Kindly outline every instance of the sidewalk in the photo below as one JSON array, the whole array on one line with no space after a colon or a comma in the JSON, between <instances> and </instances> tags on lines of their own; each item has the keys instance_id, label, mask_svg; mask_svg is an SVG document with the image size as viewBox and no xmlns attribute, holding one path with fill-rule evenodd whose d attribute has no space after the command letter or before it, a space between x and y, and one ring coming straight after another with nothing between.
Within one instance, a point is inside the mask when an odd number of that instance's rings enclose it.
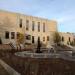
<instances>
[{"instance_id":1,"label":"sidewalk","mask_svg":"<svg viewBox=\"0 0 75 75\"><path fill-rule=\"evenodd\" d=\"M7 71L0 65L0 75L9 75Z\"/></svg>"}]
</instances>

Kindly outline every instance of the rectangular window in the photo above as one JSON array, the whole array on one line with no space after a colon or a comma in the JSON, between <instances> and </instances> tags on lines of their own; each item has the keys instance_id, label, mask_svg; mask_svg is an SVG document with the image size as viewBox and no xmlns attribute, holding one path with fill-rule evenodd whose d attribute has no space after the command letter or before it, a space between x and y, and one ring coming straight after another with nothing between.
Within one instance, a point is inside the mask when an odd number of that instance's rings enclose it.
<instances>
[{"instance_id":1,"label":"rectangular window","mask_svg":"<svg viewBox=\"0 0 75 75\"><path fill-rule=\"evenodd\" d=\"M34 43L34 36L32 36L32 43Z\"/></svg>"},{"instance_id":2,"label":"rectangular window","mask_svg":"<svg viewBox=\"0 0 75 75\"><path fill-rule=\"evenodd\" d=\"M61 40L62 38L62 42L64 42L64 37L62 35Z\"/></svg>"},{"instance_id":3,"label":"rectangular window","mask_svg":"<svg viewBox=\"0 0 75 75\"><path fill-rule=\"evenodd\" d=\"M43 32L45 32L45 23L43 23Z\"/></svg>"},{"instance_id":4,"label":"rectangular window","mask_svg":"<svg viewBox=\"0 0 75 75\"><path fill-rule=\"evenodd\" d=\"M34 31L35 22L33 20L32 23L32 31Z\"/></svg>"},{"instance_id":5,"label":"rectangular window","mask_svg":"<svg viewBox=\"0 0 75 75\"><path fill-rule=\"evenodd\" d=\"M43 37L43 41L45 41L45 37Z\"/></svg>"},{"instance_id":6,"label":"rectangular window","mask_svg":"<svg viewBox=\"0 0 75 75\"><path fill-rule=\"evenodd\" d=\"M69 43L71 40L69 36L69 38Z\"/></svg>"},{"instance_id":7,"label":"rectangular window","mask_svg":"<svg viewBox=\"0 0 75 75\"><path fill-rule=\"evenodd\" d=\"M40 32L40 22L38 22L38 32Z\"/></svg>"},{"instance_id":8,"label":"rectangular window","mask_svg":"<svg viewBox=\"0 0 75 75\"><path fill-rule=\"evenodd\" d=\"M29 20L26 20L26 30L29 30Z\"/></svg>"},{"instance_id":9,"label":"rectangular window","mask_svg":"<svg viewBox=\"0 0 75 75\"><path fill-rule=\"evenodd\" d=\"M20 24L19 25L21 29L22 27L22 19L20 19Z\"/></svg>"},{"instance_id":10,"label":"rectangular window","mask_svg":"<svg viewBox=\"0 0 75 75\"><path fill-rule=\"evenodd\" d=\"M26 40L31 40L31 35L26 35Z\"/></svg>"},{"instance_id":11,"label":"rectangular window","mask_svg":"<svg viewBox=\"0 0 75 75\"><path fill-rule=\"evenodd\" d=\"M47 41L49 41L49 36L47 36Z\"/></svg>"},{"instance_id":12,"label":"rectangular window","mask_svg":"<svg viewBox=\"0 0 75 75\"><path fill-rule=\"evenodd\" d=\"M15 39L15 32L11 32L11 39Z\"/></svg>"},{"instance_id":13,"label":"rectangular window","mask_svg":"<svg viewBox=\"0 0 75 75\"><path fill-rule=\"evenodd\" d=\"M9 39L9 32L7 30L5 33L5 38L8 39Z\"/></svg>"}]
</instances>

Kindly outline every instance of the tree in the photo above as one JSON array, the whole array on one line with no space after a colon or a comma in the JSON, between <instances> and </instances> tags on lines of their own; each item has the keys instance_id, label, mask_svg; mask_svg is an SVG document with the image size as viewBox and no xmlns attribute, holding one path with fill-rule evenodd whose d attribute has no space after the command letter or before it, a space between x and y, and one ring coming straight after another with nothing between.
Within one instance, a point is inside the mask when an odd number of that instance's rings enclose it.
<instances>
[{"instance_id":1,"label":"tree","mask_svg":"<svg viewBox=\"0 0 75 75\"><path fill-rule=\"evenodd\" d=\"M20 50L21 48L20 44L23 44L24 42L24 35L21 33L17 33L17 44L20 46Z\"/></svg>"},{"instance_id":2,"label":"tree","mask_svg":"<svg viewBox=\"0 0 75 75\"><path fill-rule=\"evenodd\" d=\"M61 37L58 32L54 32L53 37L54 44L55 42L57 45L60 44L61 40Z\"/></svg>"},{"instance_id":3,"label":"tree","mask_svg":"<svg viewBox=\"0 0 75 75\"><path fill-rule=\"evenodd\" d=\"M18 44L22 44L24 41L24 35L22 33L18 33L17 36L17 40Z\"/></svg>"}]
</instances>

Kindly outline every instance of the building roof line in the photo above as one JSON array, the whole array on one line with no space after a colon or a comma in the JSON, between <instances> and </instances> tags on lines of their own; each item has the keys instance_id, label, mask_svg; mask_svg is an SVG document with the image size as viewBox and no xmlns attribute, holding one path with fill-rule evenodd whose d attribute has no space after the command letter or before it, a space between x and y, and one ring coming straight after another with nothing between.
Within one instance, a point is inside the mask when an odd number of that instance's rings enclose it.
<instances>
[{"instance_id":1,"label":"building roof line","mask_svg":"<svg viewBox=\"0 0 75 75\"><path fill-rule=\"evenodd\" d=\"M5 12L13 14L23 15L24 16L28 16L39 19L48 21L52 21L57 22L54 20L50 20L45 18L34 16L26 14L15 12L6 10L0 9L0 12Z\"/></svg>"}]
</instances>

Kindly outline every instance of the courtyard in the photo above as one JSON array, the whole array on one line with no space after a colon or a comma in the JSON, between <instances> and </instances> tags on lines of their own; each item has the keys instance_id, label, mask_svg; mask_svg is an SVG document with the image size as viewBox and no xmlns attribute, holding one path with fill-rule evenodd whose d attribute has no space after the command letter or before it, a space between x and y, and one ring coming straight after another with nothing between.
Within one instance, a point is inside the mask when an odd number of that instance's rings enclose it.
<instances>
[{"instance_id":1,"label":"courtyard","mask_svg":"<svg viewBox=\"0 0 75 75\"><path fill-rule=\"evenodd\" d=\"M2 59L4 61L10 66L22 75L75 75L75 61L66 60L61 58L35 58L25 57L17 56L14 54L15 52L12 53L11 51L0 51L0 59ZM19 50L18 52L20 52Z\"/></svg>"}]
</instances>

